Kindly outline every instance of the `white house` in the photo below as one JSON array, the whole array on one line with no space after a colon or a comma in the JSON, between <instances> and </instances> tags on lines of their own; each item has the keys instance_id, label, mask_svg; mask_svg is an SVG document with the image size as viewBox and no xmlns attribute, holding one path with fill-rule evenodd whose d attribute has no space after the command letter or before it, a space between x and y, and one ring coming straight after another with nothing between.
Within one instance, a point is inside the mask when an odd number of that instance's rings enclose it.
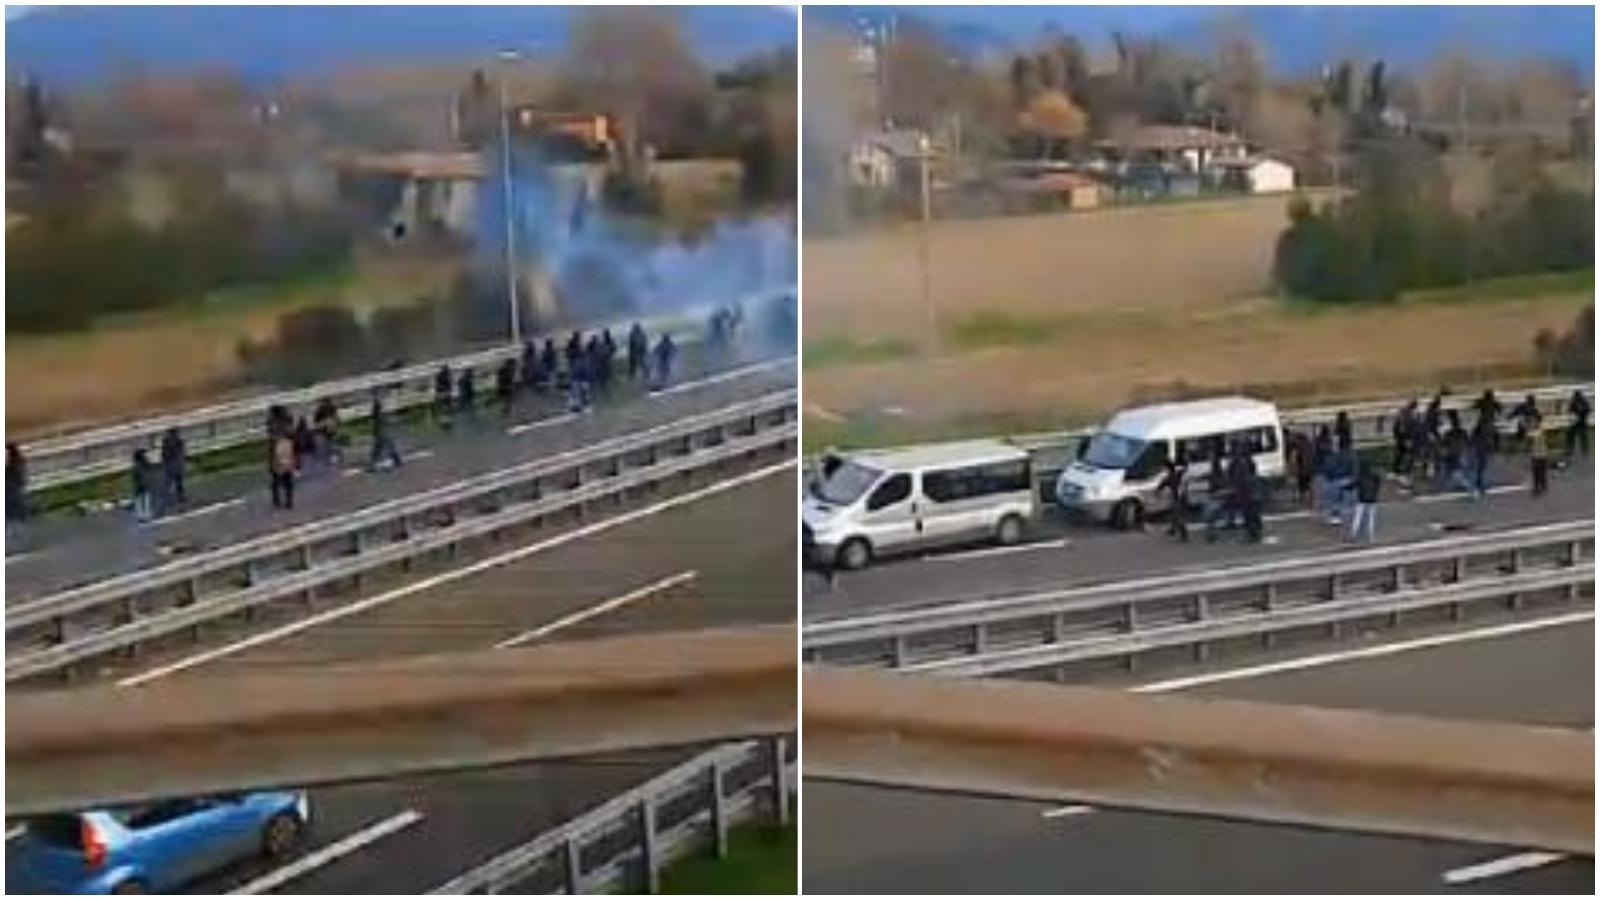
<instances>
[{"instance_id":1,"label":"white house","mask_svg":"<svg viewBox=\"0 0 1600 900\"><path fill-rule=\"evenodd\" d=\"M922 152L923 135L918 131L903 129L868 134L857 140L850 147L847 164L850 181L857 186L876 189L888 189L894 187L902 177L901 166L908 165L915 169Z\"/></svg>"},{"instance_id":2,"label":"white house","mask_svg":"<svg viewBox=\"0 0 1600 900\"><path fill-rule=\"evenodd\" d=\"M1214 160L1213 165L1222 172L1222 185L1254 194L1279 193L1295 190L1295 172L1292 166L1279 160L1261 156L1252 156L1240 159Z\"/></svg>"}]
</instances>

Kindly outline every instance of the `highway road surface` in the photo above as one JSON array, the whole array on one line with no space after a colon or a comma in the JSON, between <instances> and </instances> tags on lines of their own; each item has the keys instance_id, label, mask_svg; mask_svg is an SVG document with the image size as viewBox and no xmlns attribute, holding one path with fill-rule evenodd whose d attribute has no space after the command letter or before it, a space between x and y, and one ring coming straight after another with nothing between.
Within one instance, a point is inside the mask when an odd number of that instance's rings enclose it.
<instances>
[{"instance_id":1,"label":"highway road surface","mask_svg":"<svg viewBox=\"0 0 1600 900\"><path fill-rule=\"evenodd\" d=\"M454 569L439 569L331 602L316 615L267 616L253 625L209 630L204 643L152 655L101 673L130 686L167 677L197 677L237 667L309 666L385 656L434 653L643 631L793 621L796 526L792 512L797 480L793 459L777 459L588 520L586 526L539 535L534 543L507 543ZM281 866L258 863L235 868L193 886L200 894L232 890L321 893L413 893L428 890L652 777L696 752L690 748L319 788L311 793L316 822L303 851Z\"/></svg>"},{"instance_id":2,"label":"highway road surface","mask_svg":"<svg viewBox=\"0 0 1600 900\"><path fill-rule=\"evenodd\" d=\"M1466 891L1587 894L1594 890L1594 862L1535 850L1097 808L1069 802L1051 804L807 781L804 787L803 890L832 893L980 892L989 893L1420 893ZM1566 612L1540 620L1478 621L1458 631L1421 637L1385 634L1382 639L1301 649L1297 655L1166 674L1142 687L1204 695L1593 729L1594 719L1594 627L1592 611Z\"/></svg>"},{"instance_id":3,"label":"highway road surface","mask_svg":"<svg viewBox=\"0 0 1600 900\"><path fill-rule=\"evenodd\" d=\"M885 559L864 570L839 573L832 589L816 572L806 572L802 590L803 617L806 622L854 616L871 611L922 606L1132 578L1139 575L1223 567L1347 548L1346 530L1326 524L1308 511L1280 507L1267 517L1267 541L1256 545L1244 544L1235 533L1225 533L1212 545L1200 538L1203 527L1193 527L1190 543L1181 544L1164 535L1165 522L1151 522L1146 532L1118 532L1100 525L1068 523L1048 507L1027 543L1004 548L986 544ZM1384 487L1378 519L1378 544L1437 539L1454 533L1498 530L1524 525L1592 518L1594 513L1594 471L1592 457L1553 475L1551 493L1538 499L1529 495L1523 459L1498 459L1489 495L1479 502L1458 493L1424 493L1412 496L1391 482Z\"/></svg>"},{"instance_id":4,"label":"highway road surface","mask_svg":"<svg viewBox=\"0 0 1600 900\"><path fill-rule=\"evenodd\" d=\"M669 423L794 385L792 360L763 364L746 364L682 381L657 394L646 394L638 387L617 389L627 396L575 416L548 402L537 408L530 397L519 412L507 420L492 406L444 431L428 425L396 429L406 463L397 470L365 472L367 441L358 438L340 465L330 469L313 461L297 487L295 510L272 509L263 472L252 469L197 481L188 511L141 526L124 510L94 515L56 514L28 523L19 546L7 549L6 578L8 601L30 598L168 561L178 554L194 553L409 495L470 477L587 446L612 437Z\"/></svg>"}]
</instances>

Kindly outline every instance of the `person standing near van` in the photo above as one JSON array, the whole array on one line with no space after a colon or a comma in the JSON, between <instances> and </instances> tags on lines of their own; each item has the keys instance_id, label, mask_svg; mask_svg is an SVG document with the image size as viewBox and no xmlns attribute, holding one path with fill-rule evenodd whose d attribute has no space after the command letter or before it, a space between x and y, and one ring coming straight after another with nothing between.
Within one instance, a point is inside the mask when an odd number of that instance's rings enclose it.
<instances>
[{"instance_id":1,"label":"person standing near van","mask_svg":"<svg viewBox=\"0 0 1600 900\"><path fill-rule=\"evenodd\" d=\"M273 507L288 510L293 509L293 501L297 460L294 439L292 433L280 433L272 439L269 445L268 468L272 503Z\"/></svg>"},{"instance_id":2,"label":"person standing near van","mask_svg":"<svg viewBox=\"0 0 1600 900\"><path fill-rule=\"evenodd\" d=\"M1187 459L1181 445L1175 459L1170 459L1165 463L1166 471L1157 491L1167 491L1170 497L1169 525L1166 533L1183 543L1187 543L1189 538L1188 521Z\"/></svg>"},{"instance_id":3,"label":"person standing near van","mask_svg":"<svg viewBox=\"0 0 1600 900\"><path fill-rule=\"evenodd\" d=\"M1377 504L1381 488L1381 478L1375 465L1363 459L1358 465L1355 481L1355 503L1351 521L1350 540L1372 543L1375 538Z\"/></svg>"}]
</instances>

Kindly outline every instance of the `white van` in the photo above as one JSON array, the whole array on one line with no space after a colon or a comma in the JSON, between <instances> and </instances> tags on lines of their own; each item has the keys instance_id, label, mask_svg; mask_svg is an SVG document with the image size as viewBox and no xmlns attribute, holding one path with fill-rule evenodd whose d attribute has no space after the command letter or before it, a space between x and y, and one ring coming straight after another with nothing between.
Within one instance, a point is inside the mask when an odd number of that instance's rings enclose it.
<instances>
[{"instance_id":1,"label":"white van","mask_svg":"<svg viewBox=\"0 0 1600 900\"><path fill-rule=\"evenodd\" d=\"M1004 545L1020 541L1037 508L1031 459L1027 451L993 440L965 442L824 458L818 478L810 484L802 505L803 540L807 554L849 569L861 568L882 554L991 537Z\"/></svg>"},{"instance_id":2,"label":"white van","mask_svg":"<svg viewBox=\"0 0 1600 900\"><path fill-rule=\"evenodd\" d=\"M1241 442L1251 450L1259 476L1275 482L1285 475L1282 427L1275 404L1242 397L1225 398L1154 405L1122 411L1080 448L1078 458L1060 474L1055 490L1057 502L1065 509L1123 529L1136 526L1147 512L1164 511L1171 501L1169 495L1156 491L1165 473L1165 464L1181 452L1188 465L1187 480L1204 479L1214 453L1223 452Z\"/></svg>"}]
</instances>

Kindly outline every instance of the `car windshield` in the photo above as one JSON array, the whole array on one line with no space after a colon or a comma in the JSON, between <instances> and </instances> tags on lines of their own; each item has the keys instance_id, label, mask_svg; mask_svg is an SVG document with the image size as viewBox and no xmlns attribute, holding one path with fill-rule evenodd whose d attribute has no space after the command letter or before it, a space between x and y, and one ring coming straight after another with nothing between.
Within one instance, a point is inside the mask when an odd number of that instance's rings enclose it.
<instances>
[{"instance_id":1,"label":"car windshield","mask_svg":"<svg viewBox=\"0 0 1600 900\"><path fill-rule=\"evenodd\" d=\"M1138 458L1145 445L1144 441L1126 437L1109 432L1098 432L1091 440L1081 460L1088 465L1098 468L1119 470L1128 468Z\"/></svg>"},{"instance_id":2,"label":"car windshield","mask_svg":"<svg viewBox=\"0 0 1600 900\"><path fill-rule=\"evenodd\" d=\"M879 470L850 461L841 461L827 477L818 481L813 488L813 493L818 499L830 504L844 506L855 502L877 481L882 474Z\"/></svg>"}]
</instances>

